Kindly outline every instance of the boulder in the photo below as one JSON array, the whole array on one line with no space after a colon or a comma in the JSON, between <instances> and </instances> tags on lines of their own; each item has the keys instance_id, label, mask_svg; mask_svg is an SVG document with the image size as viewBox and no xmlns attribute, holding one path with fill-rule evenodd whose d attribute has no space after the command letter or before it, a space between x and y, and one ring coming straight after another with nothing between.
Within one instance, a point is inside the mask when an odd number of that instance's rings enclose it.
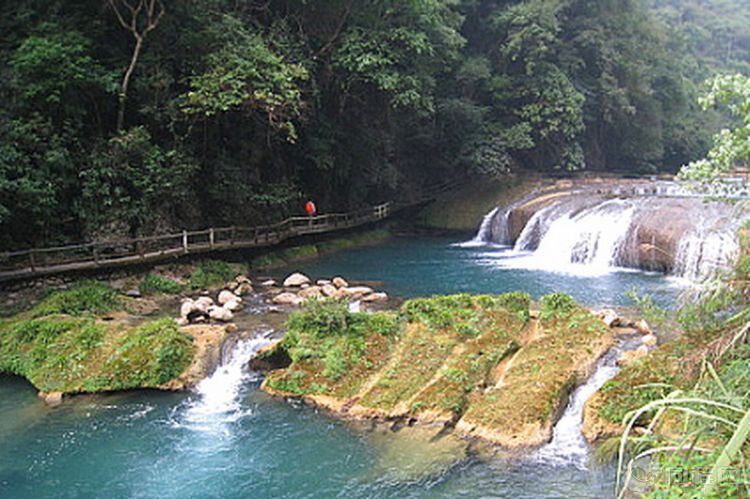
<instances>
[{"instance_id":1,"label":"boulder","mask_svg":"<svg viewBox=\"0 0 750 499\"><path fill-rule=\"evenodd\" d=\"M238 331L238 326L234 323L230 323L226 325L225 328L226 333L230 333L230 334L235 332Z\"/></svg>"},{"instance_id":2,"label":"boulder","mask_svg":"<svg viewBox=\"0 0 750 499\"><path fill-rule=\"evenodd\" d=\"M224 287L225 289L233 292L238 288L239 284L239 283L235 281L231 281L227 283L226 283Z\"/></svg>"},{"instance_id":3,"label":"boulder","mask_svg":"<svg viewBox=\"0 0 750 499\"><path fill-rule=\"evenodd\" d=\"M332 284L338 288L346 288L349 286L348 282L341 277L336 276L332 280Z\"/></svg>"},{"instance_id":4,"label":"boulder","mask_svg":"<svg viewBox=\"0 0 750 499\"><path fill-rule=\"evenodd\" d=\"M274 304L285 305L300 305L304 300L295 294L286 292L280 294L276 296L272 300Z\"/></svg>"},{"instance_id":5,"label":"boulder","mask_svg":"<svg viewBox=\"0 0 750 499\"><path fill-rule=\"evenodd\" d=\"M207 296L202 296L194 301L194 309L202 311L207 313L210 307L215 305L213 299Z\"/></svg>"},{"instance_id":6,"label":"boulder","mask_svg":"<svg viewBox=\"0 0 750 499\"><path fill-rule=\"evenodd\" d=\"M183 317L180 317L175 319L176 324L181 327L186 326L189 324L189 320L188 320L187 316Z\"/></svg>"},{"instance_id":7,"label":"boulder","mask_svg":"<svg viewBox=\"0 0 750 499\"><path fill-rule=\"evenodd\" d=\"M276 286L277 282L273 279L269 279L264 281L261 283L261 286L266 287L272 287Z\"/></svg>"},{"instance_id":8,"label":"boulder","mask_svg":"<svg viewBox=\"0 0 750 499\"><path fill-rule=\"evenodd\" d=\"M284 287L299 287L305 284L310 284L311 282L310 278L305 275L301 273L293 273L286 278L283 283Z\"/></svg>"},{"instance_id":9,"label":"boulder","mask_svg":"<svg viewBox=\"0 0 750 499\"><path fill-rule=\"evenodd\" d=\"M187 319L189 315L195 308L195 302L191 299L187 298L181 305L180 310L180 318Z\"/></svg>"},{"instance_id":10,"label":"boulder","mask_svg":"<svg viewBox=\"0 0 750 499\"><path fill-rule=\"evenodd\" d=\"M320 279L316 281L316 284L321 287L327 285L331 285L332 283L332 281L330 280L324 279Z\"/></svg>"},{"instance_id":11,"label":"boulder","mask_svg":"<svg viewBox=\"0 0 750 499\"><path fill-rule=\"evenodd\" d=\"M618 326L620 323L620 318L617 313L613 310L609 309L606 309L599 312L598 316L600 317L607 327L611 327L610 328Z\"/></svg>"},{"instance_id":12,"label":"boulder","mask_svg":"<svg viewBox=\"0 0 750 499\"><path fill-rule=\"evenodd\" d=\"M649 335L653 334L653 332L649 325L645 320L641 319L641 320L637 321L634 326L636 330L640 333L644 335Z\"/></svg>"},{"instance_id":13,"label":"boulder","mask_svg":"<svg viewBox=\"0 0 750 499\"><path fill-rule=\"evenodd\" d=\"M223 306L227 303L234 301L242 301L242 299L240 298L231 291L227 290L224 290L219 293L218 298L218 303Z\"/></svg>"},{"instance_id":14,"label":"boulder","mask_svg":"<svg viewBox=\"0 0 750 499\"><path fill-rule=\"evenodd\" d=\"M233 290L235 295L240 296L246 295L251 293L253 292L253 288L251 284L243 282L244 283L239 283L237 287Z\"/></svg>"},{"instance_id":15,"label":"boulder","mask_svg":"<svg viewBox=\"0 0 750 499\"><path fill-rule=\"evenodd\" d=\"M57 391L55 392L39 392L38 397L43 400L44 403L51 406L55 406L62 403L63 396L62 392Z\"/></svg>"},{"instance_id":16,"label":"boulder","mask_svg":"<svg viewBox=\"0 0 750 499\"><path fill-rule=\"evenodd\" d=\"M210 318L218 321L227 322L231 321L234 317L232 311L224 307L212 306L208 312Z\"/></svg>"},{"instance_id":17,"label":"boulder","mask_svg":"<svg viewBox=\"0 0 750 499\"><path fill-rule=\"evenodd\" d=\"M648 347L652 347L656 346L658 342L658 337L653 334L649 334L641 337L641 343L646 346Z\"/></svg>"},{"instance_id":18,"label":"boulder","mask_svg":"<svg viewBox=\"0 0 750 499\"><path fill-rule=\"evenodd\" d=\"M386 301L388 300L388 296L386 293L382 292L375 292L377 293L372 293L365 296L362 299L363 302L379 302Z\"/></svg>"},{"instance_id":19,"label":"boulder","mask_svg":"<svg viewBox=\"0 0 750 499\"><path fill-rule=\"evenodd\" d=\"M336 295L337 289L334 285L330 284L324 284L326 285L322 285L321 290L322 294L327 297L332 297Z\"/></svg>"},{"instance_id":20,"label":"boulder","mask_svg":"<svg viewBox=\"0 0 750 499\"><path fill-rule=\"evenodd\" d=\"M318 286L311 286L301 290L298 294L299 297L304 299L315 298L322 298L323 294L321 288Z\"/></svg>"},{"instance_id":21,"label":"boulder","mask_svg":"<svg viewBox=\"0 0 750 499\"><path fill-rule=\"evenodd\" d=\"M130 289L125 293L126 295L127 296L131 298L139 298L142 296L140 291L137 289Z\"/></svg>"},{"instance_id":22,"label":"boulder","mask_svg":"<svg viewBox=\"0 0 750 499\"><path fill-rule=\"evenodd\" d=\"M365 286L357 286L353 287L341 288L341 289L347 297L356 297L358 296L360 297L371 294L375 291L373 289Z\"/></svg>"},{"instance_id":23,"label":"boulder","mask_svg":"<svg viewBox=\"0 0 750 499\"><path fill-rule=\"evenodd\" d=\"M239 284L247 284L251 286L252 286L252 282L250 278L244 275L238 275L233 281Z\"/></svg>"},{"instance_id":24,"label":"boulder","mask_svg":"<svg viewBox=\"0 0 750 499\"><path fill-rule=\"evenodd\" d=\"M240 311L243 307L243 306L240 300L233 300L224 304L223 307L233 312Z\"/></svg>"}]
</instances>

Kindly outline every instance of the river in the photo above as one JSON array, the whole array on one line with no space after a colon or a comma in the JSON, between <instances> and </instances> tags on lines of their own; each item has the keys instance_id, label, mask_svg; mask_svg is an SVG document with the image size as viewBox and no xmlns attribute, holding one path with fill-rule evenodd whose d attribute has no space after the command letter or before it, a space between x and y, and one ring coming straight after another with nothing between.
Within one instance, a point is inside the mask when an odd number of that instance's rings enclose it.
<instances>
[{"instance_id":1,"label":"river","mask_svg":"<svg viewBox=\"0 0 750 499\"><path fill-rule=\"evenodd\" d=\"M612 494L613 472L610 467L598 468L590 464L578 438L566 460L566 447L551 447L554 459L544 459L544 452L500 457L488 448L448 436L434 441L409 428L397 432L381 428L368 428L336 420L300 404L273 399L258 390L259 378L241 368L254 350L266 342L260 329L256 338L241 343L211 378L189 393L163 393L152 391L76 397L55 408L47 409L37 400L34 389L23 379L0 376L0 498L9 499L32 497L171 498L232 498L497 497L606 497ZM527 291L536 297L552 291L567 291L584 303L596 306L628 303L622 294L630 288L653 294L663 304L673 301L681 286L663 276L617 270L596 274L542 271L513 263L520 255L493 246L456 245L454 240L397 238L380 245L337 253L294 267L317 278L341 275L354 280L383 281L379 287L394 295L409 297L437 293ZM568 420L565 427L578 432L577 422Z\"/></svg>"}]
</instances>

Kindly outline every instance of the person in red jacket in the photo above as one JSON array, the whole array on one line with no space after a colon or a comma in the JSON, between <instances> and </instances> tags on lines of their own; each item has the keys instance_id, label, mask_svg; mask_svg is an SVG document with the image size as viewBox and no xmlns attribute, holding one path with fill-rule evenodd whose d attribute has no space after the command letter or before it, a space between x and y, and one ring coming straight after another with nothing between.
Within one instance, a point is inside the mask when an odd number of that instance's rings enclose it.
<instances>
[{"instance_id":1,"label":"person in red jacket","mask_svg":"<svg viewBox=\"0 0 750 499\"><path fill-rule=\"evenodd\" d=\"M311 200L309 200L305 203L304 208L307 215L311 217L316 215L316 211L317 212L315 203Z\"/></svg>"}]
</instances>

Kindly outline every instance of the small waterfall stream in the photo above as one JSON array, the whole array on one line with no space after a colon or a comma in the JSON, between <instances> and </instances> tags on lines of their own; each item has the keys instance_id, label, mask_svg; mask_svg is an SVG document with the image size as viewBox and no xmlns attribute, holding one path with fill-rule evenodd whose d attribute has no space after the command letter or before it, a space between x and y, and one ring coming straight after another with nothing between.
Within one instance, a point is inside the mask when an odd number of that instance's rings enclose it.
<instances>
[{"instance_id":1,"label":"small waterfall stream","mask_svg":"<svg viewBox=\"0 0 750 499\"><path fill-rule=\"evenodd\" d=\"M501 207L497 207L490 211L483 219L474 238L468 241L457 244L461 247L471 247L487 245L492 243L492 227L498 213L501 211ZM508 224L502 224L503 226Z\"/></svg>"},{"instance_id":2,"label":"small waterfall stream","mask_svg":"<svg viewBox=\"0 0 750 499\"><path fill-rule=\"evenodd\" d=\"M587 462L589 455L589 447L582 434L583 409L586 402L590 397L620 370L616 365L616 360L620 349L614 348L597 363L593 373L586 382L574 390L567 406L562 416L554 427L552 441L538 450L533 456L536 461L558 466L572 465L583 470L587 469Z\"/></svg>"},{"instance_id":3,"label":"small waterfall stream","mask_svg":"<svg viewBox=\"0 0 750 499\"><path fill-rule=\"evenodd\" d=\"M247 363L259 350L273 342L269 337L270 331L264 331L250 339L240 340L222 361L213 374L200 382L195 388L198 398L190 402L183 416L183 422L194 429L203 430L211 430L221 425L234 422L247 415L248 411L243 409L240 398L245 382L251 379L254 374L247 369Z\"/></svg>"}]
</instances>

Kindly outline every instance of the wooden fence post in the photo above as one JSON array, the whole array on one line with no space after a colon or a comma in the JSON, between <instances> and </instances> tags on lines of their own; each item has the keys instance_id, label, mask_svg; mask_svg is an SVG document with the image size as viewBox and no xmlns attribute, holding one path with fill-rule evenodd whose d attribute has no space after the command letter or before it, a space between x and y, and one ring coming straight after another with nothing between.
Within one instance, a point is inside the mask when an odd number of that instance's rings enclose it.
<instances>
[{"instance_id":1,"label":"wooden fence post","mask_svg":"<svg viewBox=\"0 0 750 499\"><path fill-rule=\"evenodd\" d=\"M210 248L212 249L214 248L215 240L215 236L214 229L213 227L209 229L209 240Z\"/></svg>"},{"instance_id":2,"label":"wooden fence post","mask_svg":"<svg viewBox=\"0 0 750 499\"><path fill-rule=\"evenodd\" d=\"M234 226L231 227L230 236L230 246L233 246L235 242L236 232L236 227Z\"/></svg>"},{"instance_id":3,"label":"wooden fence post","mask_svg":"<svg viewBox=\"0 0 750 499\"><path fill-rule=\"evenodd\" d=\"M98 248L96 244L95 243L92 247L92 251L95 264L95 265L99 266L100 264L98 250Z\"/></svg>"},{"instance_id":4,"label":"wooden fence post","mask_svg":"<svg viewBox=\"0 0 750 499\"><path fill-rule=\"evenodd\" d=\"M36 267L36 263L35 254L34 250L33 250L29 252L29 256L31 271L35 273Z\"/></svg>"},{"instance_id":5,"label":"wooden fence post","mask_svg":"<svg viewBox=\"0 0 750 499\"><path fill-rule=\"evenodd\" d=\"M183 251L186 255L188 252L188 234L186 230L183 230L182 237L182 241Z\"/></svg>"}]
</instances>

